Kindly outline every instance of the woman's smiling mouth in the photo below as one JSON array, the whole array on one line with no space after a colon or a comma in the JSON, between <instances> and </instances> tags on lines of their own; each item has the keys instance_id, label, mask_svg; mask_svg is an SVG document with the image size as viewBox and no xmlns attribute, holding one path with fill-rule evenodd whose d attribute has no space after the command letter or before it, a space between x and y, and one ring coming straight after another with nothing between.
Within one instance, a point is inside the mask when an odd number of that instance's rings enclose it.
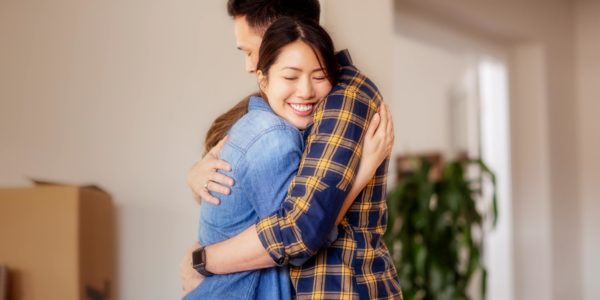
<instances>
[{"instance_id":1,"label":"woman's smiling mouth","mask_svg":"<svg viewBox=\"0 0 600 300\"><path fill-rule=\"evenodd\" d=\"M289 103L290 106L294 111L297 115L302 116L307 116L311 115L315 105L314 103L306 104L299 104Z\"/></svg>"}]
</instances>

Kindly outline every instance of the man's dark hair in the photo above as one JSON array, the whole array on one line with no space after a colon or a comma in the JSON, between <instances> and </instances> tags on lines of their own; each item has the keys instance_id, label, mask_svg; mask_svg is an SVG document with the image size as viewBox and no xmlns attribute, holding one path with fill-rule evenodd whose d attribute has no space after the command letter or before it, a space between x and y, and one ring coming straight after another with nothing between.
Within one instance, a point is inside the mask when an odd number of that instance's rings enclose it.
<instances>
[{"instance_id":1,"label":"man's dark hair","mask_svg":"<svg viewBox=\"0 0 600 300\"><path fill-rule=\"evenodd\" d=\"M254 29L260 29L265 30L272 23L281 17L290 17L300 19L306 19L318 23L320 15L320 5L318 0L228 0L227 9L230 16L234 18L237 17L245 16L249 26Z\"/></svg>"}]
</instances>

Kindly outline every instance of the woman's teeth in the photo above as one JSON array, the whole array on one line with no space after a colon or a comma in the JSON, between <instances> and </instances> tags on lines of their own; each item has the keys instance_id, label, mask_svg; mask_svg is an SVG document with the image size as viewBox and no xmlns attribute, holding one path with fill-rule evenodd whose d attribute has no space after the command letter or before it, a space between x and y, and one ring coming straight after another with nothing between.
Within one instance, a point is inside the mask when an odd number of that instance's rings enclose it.
<instances>
[{"instance_id":1,"label":"woman's teeth","mask_svg":"<svg viewBox=\"0 0 600 300\"><path fill-rule=\"evenodd\" d=\"M305 104L290 104L291 107L296 110L302 112L310 111L312 109L313 105L314 104L303 105Z\"/></svg>"}]
</instances>

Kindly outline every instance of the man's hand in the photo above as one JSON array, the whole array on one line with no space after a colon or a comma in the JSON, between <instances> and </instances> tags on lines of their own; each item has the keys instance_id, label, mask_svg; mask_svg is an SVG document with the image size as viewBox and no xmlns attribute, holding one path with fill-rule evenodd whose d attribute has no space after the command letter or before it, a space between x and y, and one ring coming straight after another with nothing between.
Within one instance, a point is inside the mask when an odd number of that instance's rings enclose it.
<instances>
[{"instance_id":1,"label":"man's hand","mask_svg":"<svg viewBox=\"0 0 600 300\"><path fill-rule=\"evenodd\" d=\"M204 277L192 268L192 253L201 246L196 241L188 250L185 255L181 263L180 270L180 274L183 292L182 299L190 292L194 289L203 281Z\"/></svg>"},{"instance_id":2,"label":"man's hand","mask_svg":"<svg viewBox=\"0 0 600 300\"><path fill-rule=\"evenodd\" d=\"M220 202L219 199L211 195L209 192L219 193L227 196L230 192L230 187L234 184L233 179L218 172L216 170L231 171L231 166L225 161L219 159L220 152L228 137L225 137L214 147L199 161L194 164L188 173L187 182L188 186L190 187L195 198L200 203L201 199L217 206Z\"/></svg>"}]
</instances>

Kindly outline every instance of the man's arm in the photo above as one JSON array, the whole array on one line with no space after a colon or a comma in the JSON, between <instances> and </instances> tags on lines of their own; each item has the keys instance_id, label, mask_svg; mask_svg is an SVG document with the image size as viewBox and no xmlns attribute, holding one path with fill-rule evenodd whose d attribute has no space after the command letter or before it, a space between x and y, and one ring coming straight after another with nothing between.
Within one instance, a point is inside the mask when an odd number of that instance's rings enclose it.
<instances>
[{"instance_id":1,"label":"man's arm","mask_svg":"<svg viewBox=\"0 0 600 300\"><path fill-rule=\"evenodd\" d=\"M216 274L227 274L237 272L273 267L277 265L262 245L258 238L255 225L253 225L234 237L225 241L211 245L205 248L206 260L206 270Z\"/></svg>"}]
</instances>

